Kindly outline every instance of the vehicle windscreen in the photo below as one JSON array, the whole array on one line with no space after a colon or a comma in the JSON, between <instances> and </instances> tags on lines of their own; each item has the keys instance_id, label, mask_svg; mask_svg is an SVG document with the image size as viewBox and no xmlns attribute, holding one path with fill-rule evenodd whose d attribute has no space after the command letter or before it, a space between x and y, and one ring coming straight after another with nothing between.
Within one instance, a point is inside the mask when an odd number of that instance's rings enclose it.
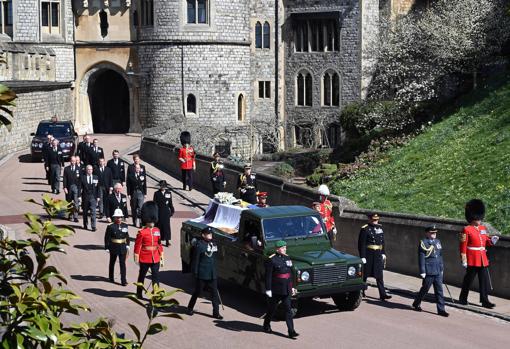
<instances>
[{"instance_id":1,"label":"vehicle windscreen","mask_svg":"<svg viewBox=\"0 0 510 349\"><path fill-rule=\"evenodd\" d=\"M46 124L39 124L36 135L39 136L45 136L49 134L50 134L57 138L60 137L64 137L73 136L72 131L69 123L54 123L48 124L44 123Z\"/></svg>"},{"instance_id":2,"label":"vehicle windscreen","mask_svg":"<svg viewBox=\"0 0 510 349\"><path fill-rule=\"evenodd\" d=\"M302 237L317 236L325 234L326 231L323 223L319 216L298 216L296 217L290 217L267 219L263 219L263 226L265 238L267 240L277 240L292 237Z\"/></svg>"}]
</instances>

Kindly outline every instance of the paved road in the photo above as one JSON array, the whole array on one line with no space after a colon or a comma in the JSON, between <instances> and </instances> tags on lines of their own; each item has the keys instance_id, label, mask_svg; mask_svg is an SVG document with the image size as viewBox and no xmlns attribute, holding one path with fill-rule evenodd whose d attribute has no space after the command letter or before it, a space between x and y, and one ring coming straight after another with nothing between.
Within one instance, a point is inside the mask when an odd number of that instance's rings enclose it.
<instances>
[{"instance_id":1,"label":"paved road","mask_svg":"<svg viewBox=\"0 0 510 349\"><path fill-rule=\"evenodd\" d=\"M209 301L203 299L196 304L197 313L191 317L183 315L184 320L169 319L164 321L169 327L169 331L151 338L146 348L195 348L199 347L220 348L254 348L258 347L275 348L393 348L397 347L431 348L497 348L508 347L510 324L458 309L448 309L452 315L446 319L435 315L435 305L428 303L423 304L424 312L419 314L409 309L410 299L395 295L390 302L382 303L376 299L377 292L374 288L367 290L368 297L355 312L338 312L329 299L310 302L304 307L302 313L295 321L295 327L301 335L296 341L285 338L286 328L284 322L273 323L273 329L280 334L270 335L261 332L261 317L264 313L264 298L228 285L222 285L220 289L225 303L224 322L211 319L211 306ZM135 289L133 285L125 287L107 282L107 267L108 255L103 249L103 234L106 223L100 223L96 233L81 230L81 222L75 226L76 234L69 240L70 245L63 254L52 257L52 261L69 280L68 286L80 295L94 312L81 315L80 319L66 318L73 321L93 319L102 316L114 319L116 331L132 335L127 323L133 323L141 326L146 323L144 311L132 302L122 297ZM24 229L19 215L27 211L38 211L37 207L22 201L28 197L36 198L50 188L45 183L42 164L28 162L25 154L18 154L5 162L0 168L0 186L3 194L0 198L1 215L0 222L11 226L21 235ZM173 198L177 213L176 218L172 219L173 245L165 250L167 264L161 273L162 285L168 289L179 288L183 290L176 298L185 306L189 300L192 284L189 276L180 273L179 240L179 229L185 219L197 215L197 211L186 202ZM108 154L113 148L126 149L140 140L134 137L98 136ZM128 282L134 282L137 274L137 267L130 257L128 264ZM174 178L165 177L170 183L177 184ZM136 229L131 227L130 236L135 237ZM175 311L182 312L184 307L179 307ZM148 196L152 198L152 187Z\"/></svg>"}]
</instances>

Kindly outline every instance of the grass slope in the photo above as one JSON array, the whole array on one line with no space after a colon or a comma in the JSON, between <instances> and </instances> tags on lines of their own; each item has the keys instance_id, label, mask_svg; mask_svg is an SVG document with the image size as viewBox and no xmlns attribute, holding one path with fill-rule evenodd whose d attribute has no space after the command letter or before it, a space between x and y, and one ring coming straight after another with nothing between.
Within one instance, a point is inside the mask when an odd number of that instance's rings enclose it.
<instances>
[{"instance_id":1,"label":"grass slope","mask_svg":"<svg viewBox=\"0 0 510 349\"><path fill-rule=\"evenodd\" d=\"M361 207L386 211L405 212L464 219L464 203L472 198L480 198L486 203L487 211L486 220L504 233L510 233L510 82L497 88L479 91L463 98L460 102L462 106L440 122L428 128L404 147L389 151L381 161L371 168L358 173L355 178L332 183L331 188L334 193L354 200Z\"/></svg>"}]
</instances>

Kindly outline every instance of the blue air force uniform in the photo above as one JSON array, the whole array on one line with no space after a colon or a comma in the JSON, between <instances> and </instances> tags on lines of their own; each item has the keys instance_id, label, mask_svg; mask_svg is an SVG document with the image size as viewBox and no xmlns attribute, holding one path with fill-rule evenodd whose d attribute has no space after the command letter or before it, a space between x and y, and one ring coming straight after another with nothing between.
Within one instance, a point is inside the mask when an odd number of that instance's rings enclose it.
<instances>
[{"instance_id":1,"label":"blue air force uniform","mask_svg":"<svg viewBox=\"0 0 510 349\"><path fill-rule=\"evenodd\" d=\"M420 241L418 249L419 263L419 270L423 280L422 286L417 295L413 303L413 307L417 310L421 310L420 305L421 301L428 292L431 286L433 285L436 299L438 313L443 314L445 313L445 306L443 292L443 273L444 267L442 255L442 246L439 239L433 239L425 238Z\"/></svg>"}]
</instances>

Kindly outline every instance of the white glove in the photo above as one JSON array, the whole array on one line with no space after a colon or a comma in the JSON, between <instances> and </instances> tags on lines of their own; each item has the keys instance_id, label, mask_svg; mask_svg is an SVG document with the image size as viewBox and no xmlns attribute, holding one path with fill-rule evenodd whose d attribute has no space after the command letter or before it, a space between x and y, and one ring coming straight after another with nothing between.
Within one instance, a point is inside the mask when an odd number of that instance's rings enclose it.
<instances>
[{"instance_id":1,"label":"white glove","mask_svg":"<svg viewBox=\"0 0 510 349\"><path fill-rule=\"evenodd\" d=\"M335 228L333 228L332 231L334 235L337 235L337 229Z\"/></svg>"},{"instance_id":2,"label":"white glove","mask_svg":"<svg viewBox=\"0 0 510 349\"><path fill-rule=\"evenodd\" d=\"M109 253L109 250L107 249L104 250L106 251L104 252Z\"/></svg>"},{"instance_id":3,"label":"white glove","mask_svg":"<svg viewBox=\"0 0 510 349\"><path fill-rule=\"evenodd\" d=\"M129 250L130 248L130 246L126 246L126 249Z\"/></svg>"},{"instance_id":4,"label":"white glove","mask_svg":"<svg viewBox=\"0 0 510 349\"><path fill-rule=\"evenodd\" d=\"M270 290L268 290L264 293L270 298L272 297L272 291Z\"/></svg>"},{"instance_id":5,"label":"white glove","mask_svg":"<svg viewBox=\"0 0 510 349\"><path fill-rule=\"evenodd\" d=\"M242 194L246 193L246 189L241 189L241 191L240 189L241 193L244 193Z\"/></svg>"},{"instance_id":6,"label":"white glove","mask_svg":"<svg viewBox=\"0 0 510 349\"><path fill-rule=\"evenodd\" d=\"M292 296L295 296L297 293L297 289L296 288L292 288Z\"/></svg>"},{"instance_id":7,"label":"white glove","mask_svg":"<svg viewBox=\"0 0 510 349\"><path fill-rule=\"evenodd\" d=\"M494 246L498 241L499 239L499 236L495 235L491 237L491 241Z\"/></svg>"},{"instance_id":8,"label":"white glove","mask_svg":"<svg viewBox=\"0 0 510 349\"><path fill-rule=\"evenodd\" d=\"M462 263L462 266L465 268L467 268L467 263Z\"/></svg>"},{"instance_id":9,"label":"white glove","mask_svg":"<svg viewBox=\"0 0 510 349\"><path fill-rule=\"evenodd\" d=\"M421 273L420 275L423 280L426 276L426 274L425 273Z\"/></svg>"},{"instance_id":10,"label":"white glove","mask_svg":"<svg viewBox=\"0 0 510 349\"><path fill-rule=\"evenodd\" d=\"M361 258L363 264L366 264L366 258Z\"/></svg>"},{"instance_id":11,"label":"white glove","mask_svg":"<svg viewBox=\"0 0 510 349\"><path fill-rule=\"evenodd\" d=\"M381 255L383 260L386 260L386 256L387 255L383 254Z\"/></svg>"}]
</instances>

